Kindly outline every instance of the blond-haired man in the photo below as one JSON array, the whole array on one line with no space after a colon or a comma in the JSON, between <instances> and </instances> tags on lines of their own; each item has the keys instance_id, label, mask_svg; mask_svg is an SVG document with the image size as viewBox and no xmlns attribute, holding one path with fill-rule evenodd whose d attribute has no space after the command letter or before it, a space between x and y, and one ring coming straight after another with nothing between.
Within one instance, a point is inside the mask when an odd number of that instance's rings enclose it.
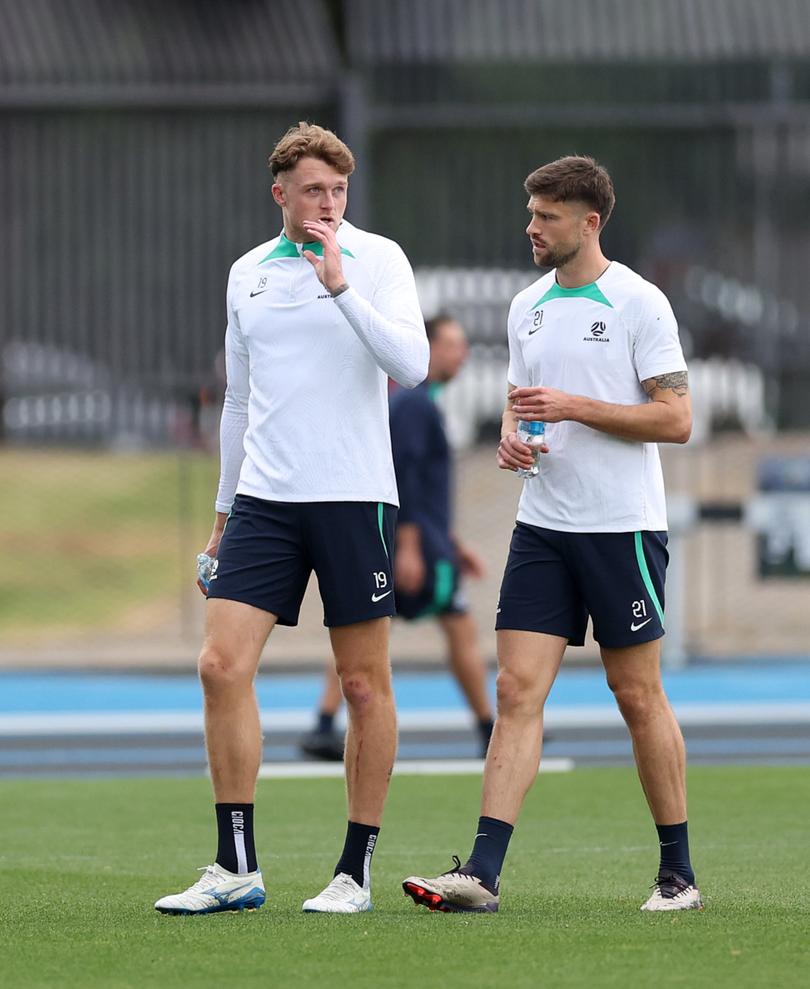
<instances>
[{"instance_id":1,"label":"blond-haired man","mask_svg":"<svg viewBox=\"0 0 810 989\"><path fill-rule=\"evenodd\" d=\"M370 869L396 749L396 724L388 652L390 616L394 614L391 563L397 494L388 427L387 377L414 388L427 374L429 351L411 267L396 243L356 228L343 219L354 157L333 132L302 122L285 133L270 157L273 199L282 211L283 229L278 236L248 252L232 266L227 289L226 392L221 424L221 471L213 530L205 552L217 561L208 586L206 634L198 666L205 696L206 742L215 798L218 844L215 861L189 890L157 900L156 908L163 913L204 913L260 907L266 896L253 840L254 791L261 755L261 731L253 684L263 646L276 624L295 625L310 573L315 570L349 715L346 767L349 820L345 844L330 884L302 907L307 912L354 913L371 909Z\"/></svg>"}]
</instances>

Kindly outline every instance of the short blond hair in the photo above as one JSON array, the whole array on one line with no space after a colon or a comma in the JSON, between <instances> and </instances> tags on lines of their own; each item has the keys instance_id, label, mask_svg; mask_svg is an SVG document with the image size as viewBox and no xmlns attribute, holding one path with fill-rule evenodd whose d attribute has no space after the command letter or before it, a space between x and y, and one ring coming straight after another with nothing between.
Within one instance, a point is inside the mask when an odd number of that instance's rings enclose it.
<instances>
[{"instance_id":1,"label":"short blond hair","mask_svg":"<svg viewBox=\"0 0 810 989\"><path fill-rule=\"evenodd\" d=\"M269 158L269 165L274 179L282 172L293 169L303 157L312 157L324 161L343 175L348 176L354 171L355 165L354 157L348 146L331 131L315 124L302 121L295 126L291 127L278 142Z\"/></svg>"}]
</instances>

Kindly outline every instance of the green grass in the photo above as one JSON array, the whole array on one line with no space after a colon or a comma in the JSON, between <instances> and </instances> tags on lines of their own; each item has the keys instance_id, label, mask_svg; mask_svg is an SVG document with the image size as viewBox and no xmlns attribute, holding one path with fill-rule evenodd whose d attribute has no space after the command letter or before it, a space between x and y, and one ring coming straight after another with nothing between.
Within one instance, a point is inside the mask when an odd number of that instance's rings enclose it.
<instances>
[{"instance_id":1,"label":"green grass","mask_svg":"<svg viewBox=\"0 0 810 989\"><path fill-rule=\"evenodd\" d=\"M326 883L343 839L343 790L340 781L265 781L259 785L257 842L269 892L269 904L254 914L164 918L151 909L155 897L187 885L212 855L212 812L206 780L5 782L0 787L3 893L0 903L0 947L4 987L117 987L365 987L707 986L804 986L810 965L807 881L809 769L695 768L690 775L693 856L708 909L673 915L646 915L638 909L656 868L656 843L634 774L628 770L595 770L542 778L529 797L504 870L501 913L488 916L430 914L404 898L398 882L411 871L434 873L447 868L451 852L467 852L476 819L480 779L395 777L374 868L374 913L347 917L302 915L300 903Z\"/></svg>"},{"instance_id":2,"label":"green grass","mask_svg":"<svg viewBox=\"0 0 810 989\"><path fill-rule=\"evenodd\" d=\"M0 512L8 522L0 539L0 552L6 564L0 572L0 620L6 645L17 640L29 643L70 631L125 627L128 614L134 616L137 630L145 609L152 604L160 614L168 599L192 585L193 558L210 531L217 470L216 458L198 454L100 454L51 451L3 451L0 455L0 474L4 479L0 496Z\"/></svg>"}]
</instances>

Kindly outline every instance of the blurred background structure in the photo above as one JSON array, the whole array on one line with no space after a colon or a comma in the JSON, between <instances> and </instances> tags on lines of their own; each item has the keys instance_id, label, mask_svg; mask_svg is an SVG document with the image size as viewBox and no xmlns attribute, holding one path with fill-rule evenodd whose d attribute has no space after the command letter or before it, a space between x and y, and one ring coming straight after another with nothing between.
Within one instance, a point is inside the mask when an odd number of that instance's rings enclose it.
<instances>
[{"instance_id":1,"label":"blurred background structure","mask_svg":"<svg viewBox=\"0 0 810 989\"><path fill-rule=\"evenodd\" d=\"M212 521L226 277L232 260L278 232L281 219L269 195L268 152L289 125L305 118L335 128L357 154L347 218L400 242L416 268L425 315L447 308L464 322L474 344L469 365L443 396L457 449L460 527L489 561L489 579L469 589L492 657L494 604L518 494L518 479L495 469L494 452L506 377L505 318L511 296L535 278L526 239L523 178L535 167L564 153L591 153L610 168L619 204L604 236L605 251L659 284L674 304L690 364L696 415L695 436L687 447L664 450L676 552L670 592L670 659L807 654L810 539L810 9L804 0L343 0L0 0L0 553L0 665L194 667L203 609L193 582L194 555L204 545ZM310 592L299 629L274 633L269 663L321 663L327 644L316 596ZM434 627L396 628L394 659L437 661L442 643Z\"/></svg>"}]
</instances>

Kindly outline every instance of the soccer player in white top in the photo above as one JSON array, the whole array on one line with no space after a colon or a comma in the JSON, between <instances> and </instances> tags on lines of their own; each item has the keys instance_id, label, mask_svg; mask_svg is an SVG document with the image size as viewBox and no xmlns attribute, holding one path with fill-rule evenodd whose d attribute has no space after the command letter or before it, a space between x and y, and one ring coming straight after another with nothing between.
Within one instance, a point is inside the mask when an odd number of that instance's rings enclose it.
<instances>
[{"instance_id":1,"label":"soccer player in white top","mask_svg":"<svg viewBox=\"0 0 810 989\"><path fill-rule=\"evenodd\" d=\"M657 878L643 910L667 911L702 907L688 851L684 741L661 684L660 659L667 552L664 489L657 442L686 443L692 428L687 373L674 316L663 293L627 267L603 256L599 238L616 201L608 172L591 158L571 155L536 169L525 182L531 219L527 229L535 265L553 269L515 297L508 318L509 365L507 398L497 462L505 470L540 468L524 483L498 605L498 711L485 769L481 814L469 860L437 878L408 877L403 889L418 903L444 911L494 912L498 909L500 875L510 837L526 793L536 777L541 752L543 707L568 645L582 645L589 616L610 686L629 729L642 787L658 832L660 855ZM517 437L519 421L546 423L544 440L534 448Z\"/></svg>"},{"instance_id":2,"label":"soccer player in white top","mask_svg":"<svg viewBox=\"0 0 810 989\"><path fill-rule=\"evenodd\" d=\"M347 146L328 130L303 122L287 131L270 156L273 198L282 211L283 232L245 254L232 267L227 287L226 390L221 423L221 470L214 527L205 552L217 562L200 589L208 594L206 636L198 664L205 697L206 744L215 798L218 845L215 861L189 890L157 900L156 908L163 913L200 913L257 908L266 896L252 836L255 783L261 759L261 730L253 683L264 644L276 624L295 625L311 571L315 570L349 715L346 766L349 822L345 844L330 884L303 906L306 912L355 913L371 909L370 867L396 750L396 725L388 652L390 617L394 612L391 564L397 497L388 423L387 377L412 389L427 376L429 349L410 264L396 243L356 228L343 219L354 158Z\"/></svg>"}]
</instances>

